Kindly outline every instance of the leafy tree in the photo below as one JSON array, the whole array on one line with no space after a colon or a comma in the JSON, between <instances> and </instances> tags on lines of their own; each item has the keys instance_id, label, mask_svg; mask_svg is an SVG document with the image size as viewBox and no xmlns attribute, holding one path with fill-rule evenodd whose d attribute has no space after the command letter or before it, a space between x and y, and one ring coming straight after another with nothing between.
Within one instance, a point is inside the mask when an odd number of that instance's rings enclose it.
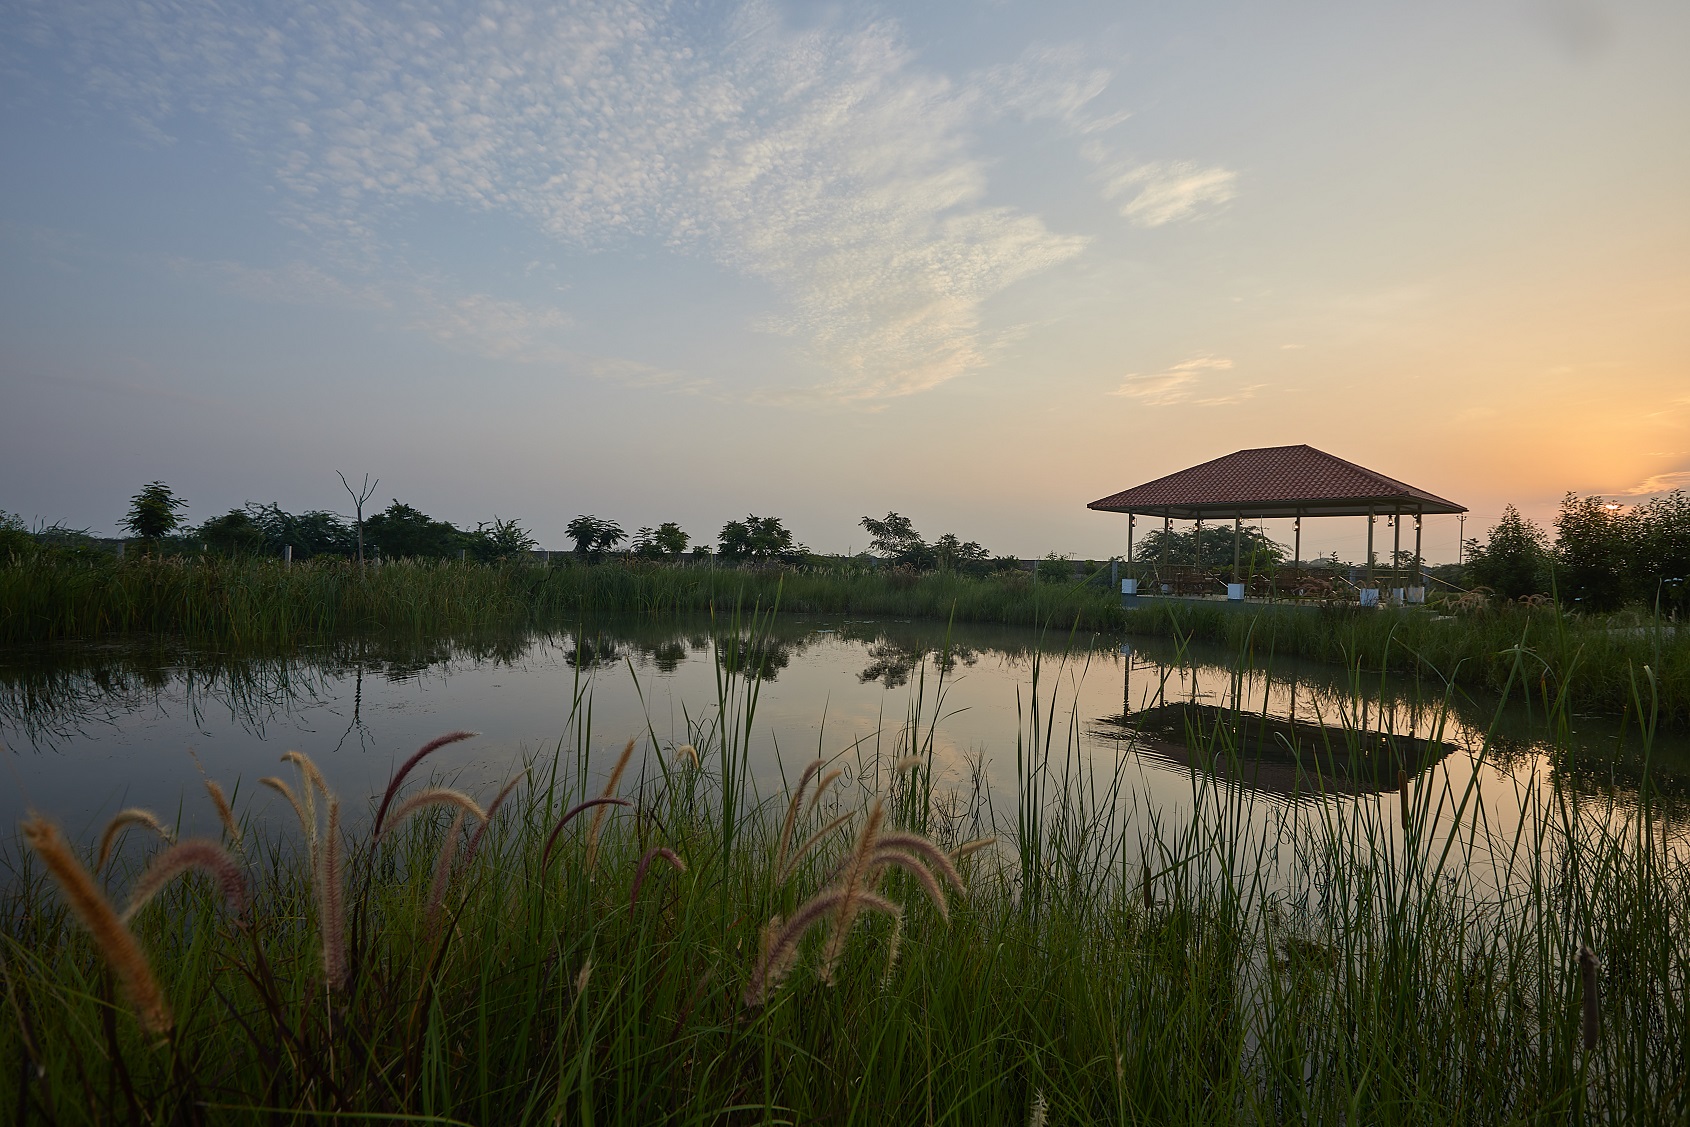
<instances>
[{"instance_id":1,"label":"leafy tree","mask_svg":"<svg viewBox=\"0 0 1690 1127\"><path fill-rule=\"evenodd\" d=\"M1514 506L1508 504L1496 525L1489 530L1486 545L1475 545L1468 566L1468 578L1476 585L1484 586L1506 598L1514 598L1546 592L1549 584L1549 549L1546 535L1542 528L1520 514Z\"/></svg>"},{"instance_id":2,"label":"leafy tree","mask_svg":"<svg viewBox=\"0 0 1690 1127\"><path fill-rule=\"evenodd\" d=\"M899 563L918 565L925 562L928 547L913 527L913 521L895 512L889 512L883 521L865 516L860 523L871 535L870 548L879 555Z\"/></svg>"},{"instance_id":3,"label":"leafy tree","mask_svg":"<svg viewBox=\"0 0 1690 1127\"><path fill-rule=\"evenodd\" d=\"M1635 585L1639 601L1652 606L1658 598L1663 610L1670 609L1682 615L1690 610L1690 495L1682 490L1675 490L1631 510L1634 529L1632 540L1636 547Z\"/></svg>"},{"instance_id":4,"label":"leafy tree","mask_svg":"<svg viewBox=\"0 0 1690 1127\"><path fill-rule=\"evenodd\" d=\"M1637 594L1631 573L1634 550L1632 531L1620 506L1607 503L1600 497L1579 498L1570 492L1563 498L1555 523L1557 533L1556 576L1560 596L1572 605L1591 610L1615 609Z\"/></svg>"},{"instance_id":5,"label":"leafy tree","mask_svg":"<svg viewBox=\"0 0 1690 1127\"><path fill-rule=\"evenodd\" d=\"M672 556L678 556L686 551L691 537L682 530L676 522L664 522L655 530L654 539L659 549Z\"/></svg>"},{"instance_id":6,"label":"leafy tree","mask_svg":"<svg viewBox=\"0 0 1690 1127\"><path fill-rule=\"evenodd\" d=\"M1134 558L1139 564L1156 565L1162 561L1163 544L1166 540L1169 566L1197 566L1195 529L1165 533L1159 528L1149 532L1135 548ZM1239 543L1241 564L1257 571L1283 564L1289 559L1289 549L1246 525L1242 530ZM1204 526L1201 539L1201 564L1206 567L1230 569L1234 551L1234 528L1229 524Z\"/></svg>"},{"instance_id":7,"label":"leafy tree","mask_svg":"<svg viewBox=\"0 0 1690 1127\"><path fill-rule=\"evenodd\" d=\"M631 547L636 555L649 559L656 559L668 556L678 556L685 551L691 538L674 522L666 522L654 529L642 526L635 535Z\"/></svg>"},{"instance_id":8,"label":"leafy tree","mask_svg":"<svg viewBox=\"0 0 1690 1127\"><path fill-rule=\"evenodd\" d=\"M566 525L566 533L575 544L575 552L584 558L595 559L627 539L627 535L617 522L597 518L592 515L579 515Z\"/></svg>"},{"instance_id":9,"label":"leafy tree","mask_svg":"<svg viewBox=\"0 0 1690 1127\"><path fill-rule=\"evenodd\" d=\"M931 545L927 544L914 528L911 519L890 511L883 521L864 516L860 524L871 534L870 549L898 565L920 570L972 568L990 559L990 553L976 541L963 541L953 533L946 533Z\"/></svg>"},{"instance_id":10,"label":"leafy tree","mask_svg":"<svg viewBox=\"0 0 1690 1127\"><path fill-rule=\"evenodd\" d=\"M470 548L476 559L489 562L508 559L532 551L538 542L515 518L503 520L496 515L491 523L479 523L475 532L467 534Z\"/></svg>"},{"instance_id":11,"label":"leafy tree","mask_svg":"<svg viewBox=\"0 0 1690 1127\"><path fill-rule=\"evenodd\" d=\"M150 542L157 542L181 526L182 518L179 511L186 507L186 501L180 498L162 481L152 481L133 497L129 513L120 526Z\"/></svg>"},{"instance_id":12,"label":"leafy tree","mask_svg":"<svg viewBox=\"0 0 1690 1127\"><path fill-rule=\"evenodd\" d=\"M765 561L778 559L793 562L801 560L808 551L803 545L796 543L790 530L786 529L779 518L750 515L743 521L731 521L724 525L718 539L720 553L723 559Z\"/></svg>"},{"instance_id":13,"label":"leafy tree","mask_svg":"<svg viewBox=\"0 0 1690 1127\"><path fill-rule=\"evenodd\" d=\"M37 547L37 543L22 518L0 509L0 562L18 556L33 554Z\"/></svg>"},{"instance_id":14,"label":"leafy tree","mask_svg":"<svg viewBox=\"0 0 1690 1127\"><path fill-rule=\"evenodd\" d=\"M987 561L990 557L990 553L976 541L961 541L955 534L945 533L932 545L932 551L937 567L942 570L957 570Z\"/></svg>"},{"instance_id":15,"label":"leafy tree","mask_svg":"<svg viewBox=\"0 0 1690 1127\"><path fill-rule=\"evenodd\" d=\"M227 556L252 555L262 553L267 545L265 532L253 519L251 514L244 508L235 508L221 516L208 519L195 530L194 537L202 542L211 550Z\"/></svg>"},{"instance_id":16,"label":"leafy tree","mask_svg":"<svg viewBox=\"0 0 1690 1127\"><path fill-rule=\"evenodd\" d=\"M1584 608L1609 611L1629 602L1676 612L1690 609L1690 495L1678 490L1630 507L1595 497L1565 496L1556 519L1557 542L1554 554L1560 591L1569 602Z\"/></svg>"},{"instance_id":17,"label":"leafy tree","mask_svg":"<svg viewBox=\"0 0 1690 1127\"><path fill-rule=\"evenodd\" d=\"M387 509L364 520L365 541L387 558L440 558L454 555L468 547L468 536L448 522L433 519L415 508L394 499Z\"/></svg>"},{"instance_id":18,"label":"leafy tree","mask_svg":"<svg viewBox=\"0 0 1690 1127\"><path fill-rule=\"evenodd\" d=\"M357 553L358 542L355 528L337 514L324 511L309 511L298 514L288 513L275 504L264 505L248 503L246 511L265 537L265 549L268 554L280 555L286 547L291 546L295 557L303 559L321 555L352 557Z\"/></svg>"}]
</instances>

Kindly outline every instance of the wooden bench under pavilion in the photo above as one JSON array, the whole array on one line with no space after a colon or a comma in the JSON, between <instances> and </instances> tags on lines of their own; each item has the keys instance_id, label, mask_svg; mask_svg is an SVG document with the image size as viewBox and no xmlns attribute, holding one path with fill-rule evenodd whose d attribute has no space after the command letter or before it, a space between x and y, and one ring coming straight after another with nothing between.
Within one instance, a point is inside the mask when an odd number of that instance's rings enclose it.
<instances>
[{"instance_id":1,"label":"wooden bench under pavilion","mask_svg":"<svg viewBox=\"0 0 1690 1127\"><path fill-rule=\"evenodd\" d=\"M1283 569L1269 590L1286 589L1295 597L1323 585L1330 589L1331 575L1302 566L1300 547L1302 518L1364 516L1368 518L1366 580L1376 602L1374 537L1376 520L1383 515L1394 525L1393 574L1401 557L1402 521L1414 518L1413 582L1406 588L1423 593L1422 526L1426 515L1465 513L1466 507L1306 445L1241 450L1095 501L1087 507L1099 511L1123 513L1129 516L1127 560L1132 563L1134 530L1137 515L1163 518L1162 559L1157 573L1172 595L1197 593L1205 578L1178 574L1167 558L1174 520L1195 521L1196 571L1201 572L1201 534L1205 519L1234 520L1234 554L1228 599L1240 599L1255 584L1242 574L1240 553L1244 520L1291 518L1294 522L1293 568Z\"/></svg>"}]
</instances>

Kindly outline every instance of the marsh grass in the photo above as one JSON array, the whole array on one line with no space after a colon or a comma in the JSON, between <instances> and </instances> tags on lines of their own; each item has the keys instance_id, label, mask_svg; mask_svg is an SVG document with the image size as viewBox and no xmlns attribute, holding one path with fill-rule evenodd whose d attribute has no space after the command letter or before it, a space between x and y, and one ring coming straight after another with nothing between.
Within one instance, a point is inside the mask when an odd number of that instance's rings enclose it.
<instances>
[{"instance_id":1,"label":"marsh grass","mask_svg":"<svg viewBox=\"0 0 1690 1127\"><path fill-rule=\"evenodd\" d=\"M405 560L362 569L340 560L314 559L286 567L273 560L205 558L66 559L44 555L0 564L0 644L128 634L170 634L256 649L324 639L349 631L376 630L432 634L576 622L582 614L640 614L659 617L708 612L714 607L781 605L787 612L877 614L1028 625L1054 620L1101 629L1119 620L1118 598L1094 584L1034 582L1023 572L981 578L955 574L897 575L850 565L790 569L659 565L643 561L545 566L526 563L491 565Z\"/></svg>"},{"instance_id":2,"label":"marsh grass","mask_svg":"<svg viewBox=\"0 0 1690 1127\"><path fill-rule=\"evenodd\" d=\"M1286 1123L1676 1123L1690 1116L1690 877L1683 834L1656 810L1646 771L1636 796L1572 786L1552 771L1522 781L1515 821L1495 824L1481 795L1423 773L1376 797L1326 796L1313 775L1307 801L1284 802L1192 770L1188 806L1170 814L1142 804L1121 766L1094 762L1071 691L1086 658L1035 658L1019 715L1014 812L985 811L1004 839L980 850L954 836L933 776L944 705L944 662L912 681L910 710L883 741L823 751L788 792L759 796L746 765L755 730L756 680L734 666L761 617L719 623L717 707L687 720L688 752L646 738L613 782L591 769L591 694L577 681L571 723L552 754L525 763L507 802L421 803L402 821L391 815L435 784L399 776L383 798L380 839L330 823L315 839L288 828L311 794L339 807L304 767L293 805L244 810L249 906L236 912L214 883L189 875L162 888L131 927L171 1022L165 1038L147 1032L147 999L115 992L102 939L78 922L60 872L71 850L13 847L0 915L7 1020L0 1024L0 1104L19 1122L292 1122L350 1118L455 1123ZM329 963L324 857L344 848L345 988ZM780 924L810 917L747 1004ZM1188 732L1194 754L1226 758L1234 726ZM1659 717L1648 677L1632 685L1647 742ZM1576 669L1549 699L1552 731L1577 695ZM479 850L456 847L475 806L488 814ZM1506 692L1535 685L1525 650L1516 651ZM921 860L930 880L883 853L890 844ZM134 860L108 880L113 893L136 883Z\"/></svg>"},{"instance_id":3,"label":"marsh grass","mask_svg":"<svg viewBox=\"0 0 1690 1127\"><path fill-rule=\"evenodd\" d=\"M273 560L204 558L75 559L44 555L0 565L0 645L126 635L169 636L248 653L284 653L304 642L339 644L363 631L392 637L486 639L519 630L572 628L595 615L638 615L664 620L723 607L778 606L790 613L918 618L1189 638L1219 643L1233 650L1271 646L1281 656L1454 678L1460 684L1497 692L1510 676L1516 646L1542 656L1515 694L1540 704L1558 690L1558 672L1578 665L1574 711L1630 715L1632 672L1650 666L1660 718L1670 725L1690 724L1690 632L1644 612L1574 617L1543 606L1488 606L1451 616L1426 609L1247 608L1148 603L1132 610L1097 582L1103 572L1073 582L1014 571L979 577L953 573L908 574L847 564L790 570L668 565L626 560L592 566L401 561L363 569L339 560L315 559L285 567Z\"/></svg>"}]
</instances>

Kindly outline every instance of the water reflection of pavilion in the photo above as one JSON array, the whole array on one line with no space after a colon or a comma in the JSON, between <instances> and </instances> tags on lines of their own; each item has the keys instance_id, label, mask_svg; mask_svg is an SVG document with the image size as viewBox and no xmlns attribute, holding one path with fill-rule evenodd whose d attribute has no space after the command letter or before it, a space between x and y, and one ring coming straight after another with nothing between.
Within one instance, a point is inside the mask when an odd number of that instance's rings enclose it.
<instances>
[{"instance_id":1,"label":"water reflection of pavilion","mask_svg":"<svg viewBox=\"0 0 1690 1127\"><path fill-rule=\"evenodd\" d=\"M1390 700L1366 693L1359 684L1337 692L1330 681L1310 686L1293 676L1275 679L1265 670L1228 669L1225 692L1204 691L1195 667L1159 663L1140 667L1141 696L1134 706L1132 647L1123 647L1122 713L1098 719L1095 736L1131 744L1134 750L1183 768L1200 770L1252 788L1289 797L1306 798L1335 793L1360 794L1396 791L1463 747L1465 729L1443 704Z\"/></svg>"}]
</instances>

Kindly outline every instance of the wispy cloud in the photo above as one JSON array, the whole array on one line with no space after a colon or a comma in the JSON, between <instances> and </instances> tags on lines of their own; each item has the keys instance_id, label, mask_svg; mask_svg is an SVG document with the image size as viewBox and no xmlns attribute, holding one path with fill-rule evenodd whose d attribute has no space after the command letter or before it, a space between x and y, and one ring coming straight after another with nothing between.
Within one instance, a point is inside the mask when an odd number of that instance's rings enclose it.
<instances>
[{"instance_id":1,"label":"wispy cloud","mask_svg":"<svg viewBox=\"0 0 1690 1127\"><path fill-rule=\"evenodd\" d=\"M1029 46L1014 63L989 70L978 77L977 86L987 103L987 112L1055 122L1068 134L1082 141L1079 154L1097 167L1103 198L1118 202L1121 215L1136 225L1149 228L1200 216L1237 196L1237 172L1223 167L1206 167L1187 160L1148 161L1126 157L1122 144L1107 135L1133 116L1130 110L1110 106L1104 95L1112 80L1113 71L1092 61L1084 44L1036 45Z\"/></svg>"},{"instance_id":2,"label":"wispy cloud","mask_svg":"<svg viewBox=\"0 0 1690 1127\"><path fill-rule=\"evenodd\" d=\"M1222 357L1200 356L1189 359L1160 372L1150 373L1128 373L1120 387L1108 394L1138 401L1147 406L1167 406L1184 403L1192 403L1199 406L1219 406L1238 402L1252 397L1262 384L1247 385L1230 392L1199 397L1198 393L1207 373L1228 372L1234 368L1232 360Z\"/></svg>"},{"instance_id":3,"label":"wispy cloud","mask_svg":"<svg viewBox=\"0 0 1690 1127\"><path fill-rule=\"evenodd\" d=\"M1690 488L1690 469L1656 474L1633 486L1620 491L1621 495L1632 496L1642 496L1666 493L1676 490Z\"/></svg>"},{"instance_id":4,"label":"wispy cloud","mask_svg":"<svg viewBox=\"0 0 1690 1127\"><path fill-rule=\"evenodd\" d=\"M1107 199L1120 201L1119 213L1137 226L1156 227L1195 216L1206 209L1218 206L1236 198L1237 173L1221 167L1202 167L1190 161L1161 161L1126 167L1117 166L1107 169L1103 193Z\"/></svg>"},{"instance_id":5,"label":"wispy cloud","mask_svg":"<svg viewBox=\"0 0 1690 1127\"><path fill-rule=\"evenodd\" d=\"M205 116L248 146L287 191L286 220L315 237L331 258L396 267L401 252L384 232L419 201L519 216L562 244L588 252L617 246L628 237L653 237L772 284L786 305L777 321L833 378L826 391L841 398L880 397L921 391L978 367L990 351L980 309L996 293L1078 254L1086 240L1052 231L1037 215L986 203L986 164L972 152L972 129L988 116L985 80L957 82L918 67L892 22L838 23L799 32L785 26L773 6L753 0L718 18L625 0L560 5L533 1L323 7L285 0L262 10L65 3L37 9L32 41L54 40L96 93L161 136L187 113ZM1091 73L1059 83L1031 60L991 79L996 92L1013 91L1023 109L1079 116L1107 76ZM463 337L450 308L436 314L430 331L450 341ZM499 321L497 307L471 311L478 325Z\"/></svg>"}]
</instances>

